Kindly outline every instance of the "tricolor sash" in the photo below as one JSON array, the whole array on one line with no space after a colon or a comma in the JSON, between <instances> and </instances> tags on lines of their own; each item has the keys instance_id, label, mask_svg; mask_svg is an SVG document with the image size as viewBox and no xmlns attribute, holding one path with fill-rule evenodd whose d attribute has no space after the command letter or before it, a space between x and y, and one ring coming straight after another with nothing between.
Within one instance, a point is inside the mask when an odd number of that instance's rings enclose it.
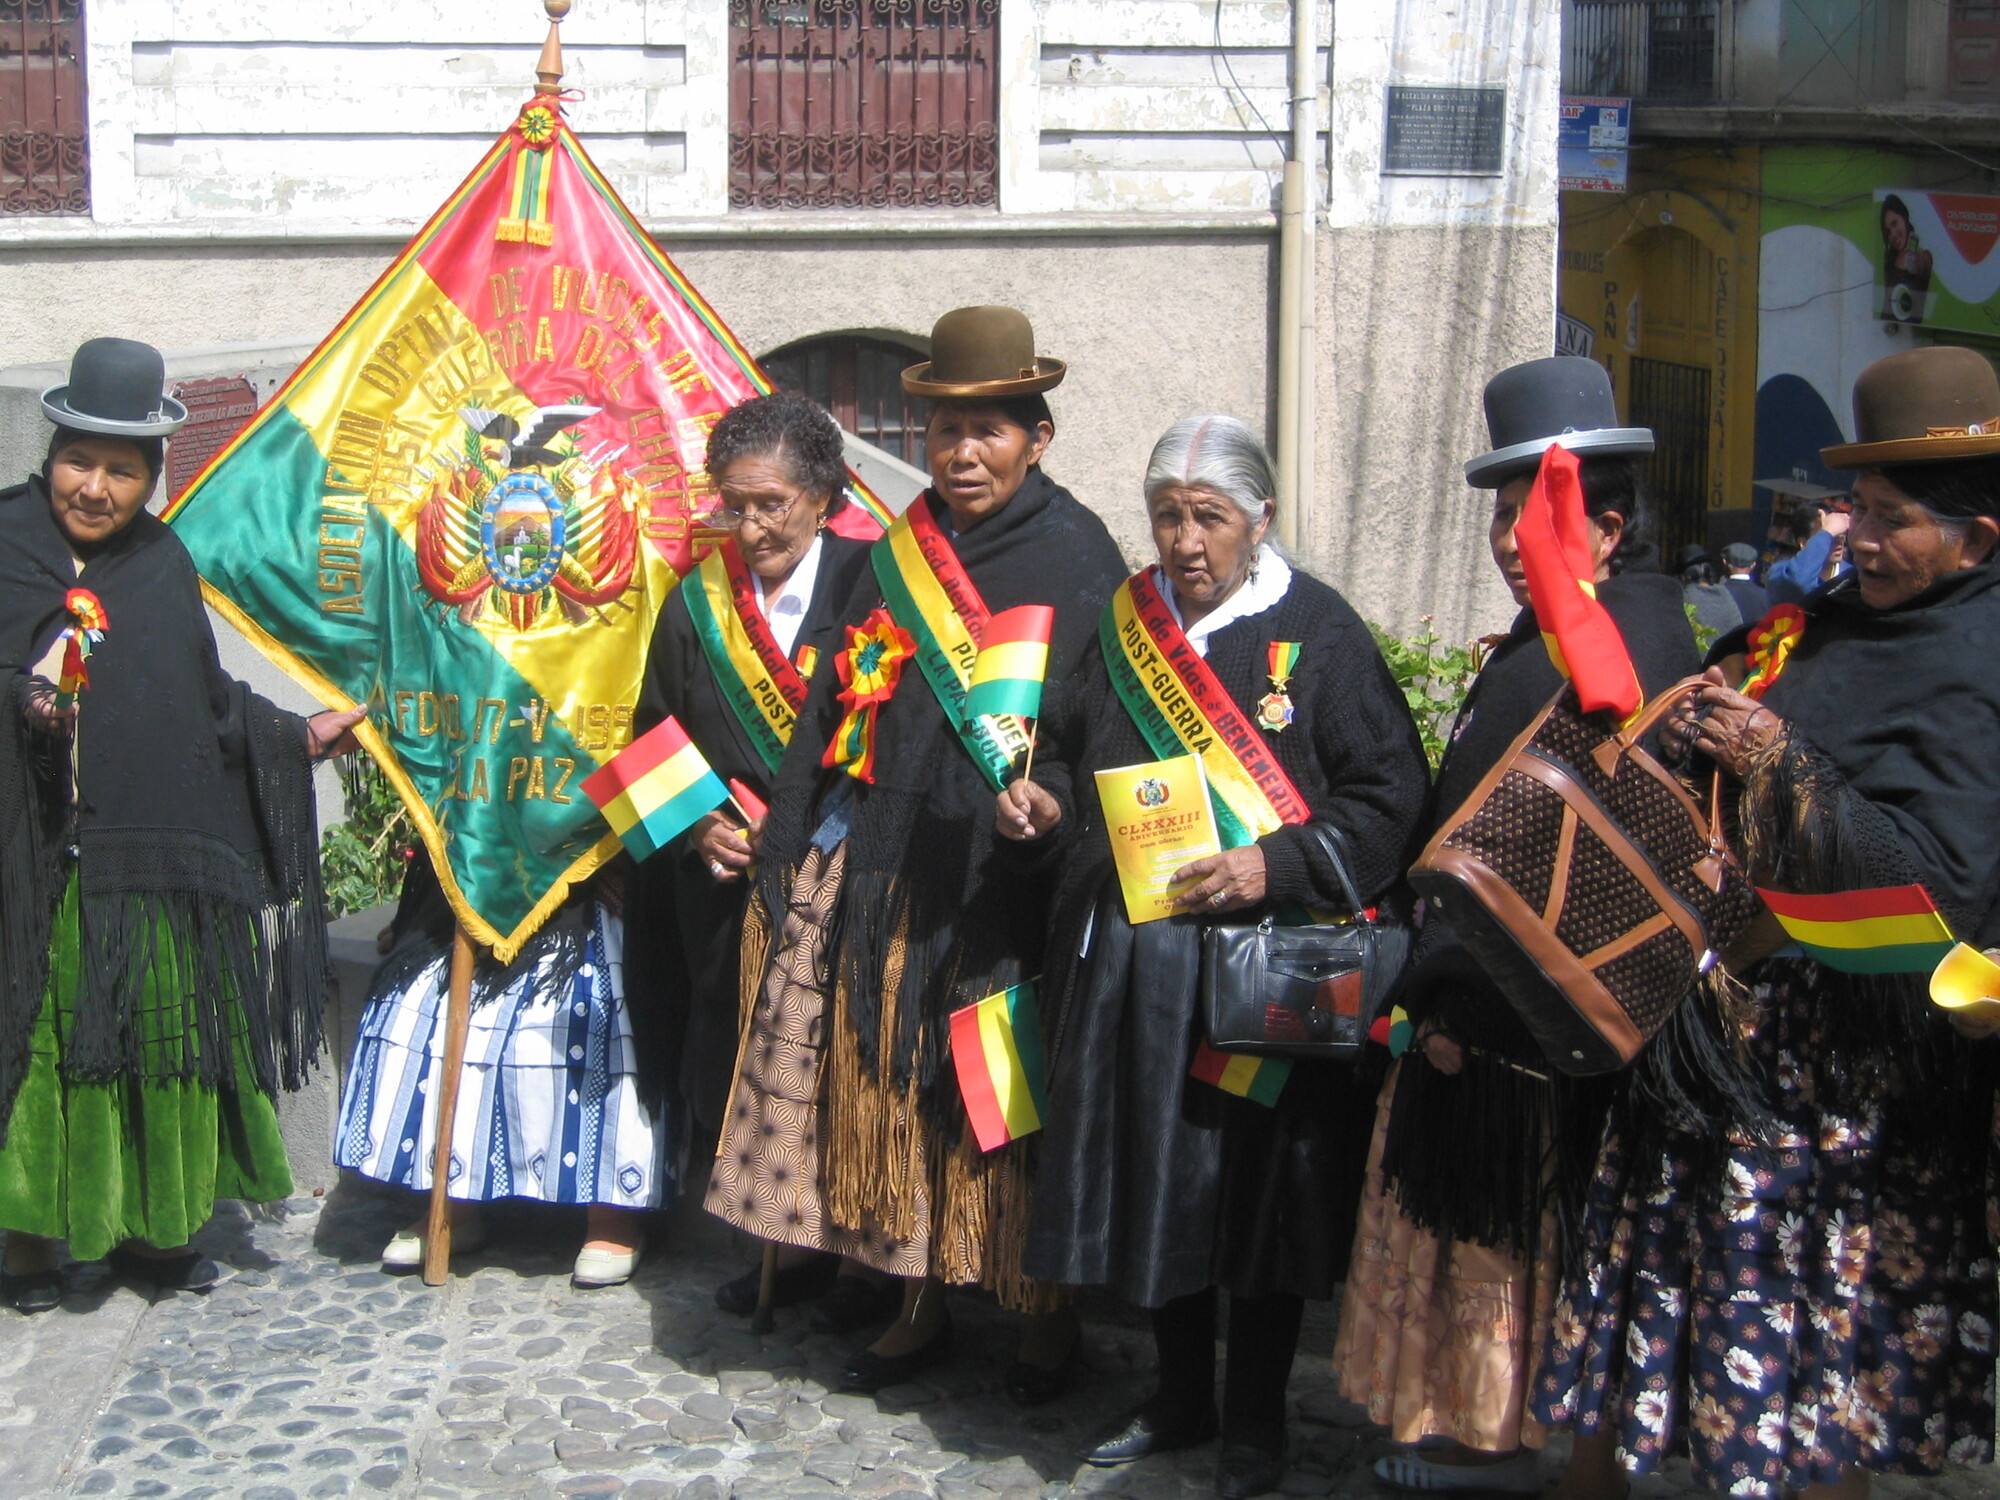
<instances>
[{"instance_id":1,"label":"tricolor sash","mask_svg":"<svg viewBox=\"0 0 2000 1500\"><path fill-rule=\"evenodd\" d=\"M1193 753L1202 760L1215 804L1219 840L1226 849L1245 845L1283 825L1308 822L1310 810L1260 734L1243 715L1182 630L1147 569L1131 577L1117 588L1100 622L1100 642L1112 685L1156 756L1163 758Z\"/></svg>"},{"instance_id":2,"label":"tricolor sash","mask_svg":"<svg viewBox=\"0 0 2000 1500\"><path fill-rule=\"evenodd\" d=\"M1024 719L1008 714L967 719L964 709L971 676L990 611L929 512L929 502L921 500L903 513L871 550L871 564L892 617L915 641L917 663L982 776L998 791L1007 786L1014 765L1028 749L1031 737Z\"/></svg>"},{"instance_id":3,"label":"tricolor sash","mask_svg":"<svg viewBox=\"0 0 2000 1500\"><path fill-rule=\"evenodd\" d=\"M680 590L704 654L724 698L769 771L775 775L806 697L806 683L781 649L758 603L757 583L733 541L727 539L710 552Z\"/></svg>"}]
</instances>

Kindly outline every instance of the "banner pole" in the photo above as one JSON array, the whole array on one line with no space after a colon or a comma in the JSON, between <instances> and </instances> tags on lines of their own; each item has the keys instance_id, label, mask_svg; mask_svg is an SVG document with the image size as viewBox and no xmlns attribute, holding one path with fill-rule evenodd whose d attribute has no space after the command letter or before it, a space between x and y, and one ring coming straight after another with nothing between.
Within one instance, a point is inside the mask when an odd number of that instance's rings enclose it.
<instances>
[{"instance_id":1,"label":"banner pole","mask_svg":"<svg viewBox=\"0 0 2000 1500\"><path fill-rule=\"evenodd\" d=\"M433 1148L429 1217L424 1242L423 1282L428 1286L442 1285L448 1277L452 1234L448 1192L449 1168L459 1085L469 1028L471 983L476 949L463 924L456 925L450 972L444 1053L438 1098L437 1124Z\"/></svg>"}]
</instances>

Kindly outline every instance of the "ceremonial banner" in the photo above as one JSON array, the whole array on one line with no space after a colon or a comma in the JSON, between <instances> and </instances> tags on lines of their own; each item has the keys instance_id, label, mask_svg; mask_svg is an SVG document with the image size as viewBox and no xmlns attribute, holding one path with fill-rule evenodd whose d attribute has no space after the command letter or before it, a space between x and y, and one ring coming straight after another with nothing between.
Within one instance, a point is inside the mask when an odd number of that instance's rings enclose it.
<instances>
[{"instance_id":1,"label":"ceremonial banner","mask_svg":"<svg viewBox=\"0 0 2000 1500\"><path fill-rule=\"evenodd\" d=\"M726 409L770 388L748 354L631 217L563 120L555 97L536 98L362 300L168 514L199 569L208 602L327 704L370 709L359 733L412 811L455 912L473 938L505 960L619 844L579 784L627 743L647 644L663 597L715 538L696 527L716 503L702 473L707 434ZM862 538L880 536L887 515L861 486L832 526Z\"/></svg>"}]
</instances>

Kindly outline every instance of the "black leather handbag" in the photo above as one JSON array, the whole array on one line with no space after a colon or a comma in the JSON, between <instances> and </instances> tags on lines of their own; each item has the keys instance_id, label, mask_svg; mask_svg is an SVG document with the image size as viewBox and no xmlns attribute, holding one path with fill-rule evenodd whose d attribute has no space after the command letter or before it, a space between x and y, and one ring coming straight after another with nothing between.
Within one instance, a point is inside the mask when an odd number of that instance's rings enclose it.
<instances>
[{"instance_id":1,"label":"black leather handbag","mask_svg":"<svg viewBox=\"0 0 2000 1500\"><path fill-rule=\"evenodd\" d=\"M1210 1045L1220 1050L1272 1056L1349 1060L1359 1055L1373 1022L1396 983L1409 956L1412 935L1406 924L1367 915L1350 874L1339 831L1315 822L1307 827L1329 858L1353 919L1334 923L1282 926L1270 915L1255 923L1219 923L1206 928L1203 937L1200 995Z\"/></svg>"}]
</instances>

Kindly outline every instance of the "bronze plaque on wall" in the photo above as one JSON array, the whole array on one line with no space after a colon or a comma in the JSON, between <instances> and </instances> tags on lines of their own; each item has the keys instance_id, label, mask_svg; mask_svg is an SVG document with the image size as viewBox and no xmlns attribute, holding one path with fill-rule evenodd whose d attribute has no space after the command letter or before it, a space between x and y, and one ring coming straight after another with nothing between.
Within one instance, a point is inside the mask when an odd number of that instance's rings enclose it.
<instances>
[{"instance_id":1,"label":"bronze plaque on wall","mask_svg":"<svg viewBox=\"0 0 2000 1500\"><path fill-rule=\"evenodd\" d=\"M1500 88L1390 85L1388 95L1383 171L1385 175L1436 175L1497 176L1503 172L1507 90Z\"/></svg>"},{"instance_id":2,"label":"bronze plaque on wall","mask_svg":"<svg viewBox=\"0 0 2000 1500\"><path fill-rule=\"evenodd\" d=\"M204 466L244 428L260 403L255 390L248 379L242 376L187 380L173 384L170 394L189 408L189 420L169 441L166 466L169 499L178 499Z\"/></svg>"}]
</instances>

